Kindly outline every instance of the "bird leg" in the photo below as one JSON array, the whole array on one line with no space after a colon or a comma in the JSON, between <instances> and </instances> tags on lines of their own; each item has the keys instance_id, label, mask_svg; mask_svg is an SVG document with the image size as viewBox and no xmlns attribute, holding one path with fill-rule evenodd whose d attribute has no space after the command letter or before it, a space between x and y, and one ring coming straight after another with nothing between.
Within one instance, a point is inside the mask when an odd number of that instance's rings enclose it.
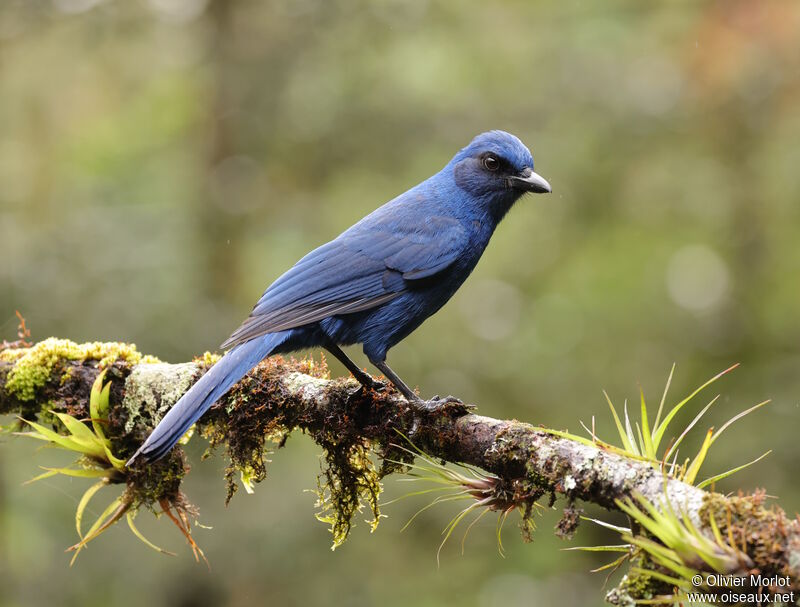
<instances>
[{"instance_id":1,"label":"bird leg","mask_svg":"<svg viewBox=\"0 0 800 607\"><path fill-rule=\"evenodd\" d=\"M343 364L358 382L362 385L362 389L368 390L370 389L381 390L385 386L356 365L341 349L338 345L332 342L328 342L325 347L329 352Z\"/></svg>"},{"instance_id":2,"label":"bird leg","mask_svg":"<svg viewBox=\"0 0 800 607\"><path fill-rule=\"evenodd\" d=\"M424 404L424 401L412 390L401 379L388 365L385 361L381 361L371 360L372 364L380 370L404 396L409 401L416 404Z\"/></svg>"},{"instance_id":3,"label":"bird leg","mask_svg":"<svg viewBox=\"0 0 800 607\"><path fill-rule=\"evenodd\" d=\"M426 413L452 412L457 415L463 415L475 406L465 404L460 400L452 396L441 398L437 396L430 400L423 400L413 391L402 380L388 365L385 361L381 361L371 360L372 364L380 370L404 396L414 408Z\"/></svg>"}]
</instances>

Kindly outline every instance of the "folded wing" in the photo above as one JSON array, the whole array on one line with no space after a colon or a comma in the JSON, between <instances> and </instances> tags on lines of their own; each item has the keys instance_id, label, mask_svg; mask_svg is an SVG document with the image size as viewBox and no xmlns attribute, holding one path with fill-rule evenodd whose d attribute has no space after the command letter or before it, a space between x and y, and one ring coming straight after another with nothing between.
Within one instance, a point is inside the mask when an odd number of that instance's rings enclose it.
<instances>
[{"instance_id":1,"label":"folded wing","mask_svg":"<svg viewBox=\"0 0 800 607\"><path fill-rule=\"evenodd\" d=\"M404 292L412 281L430 277L444 270L457 260L467 244L467 233L458 221L452 218L439 216L428 217L423 225L408 226L394 212L370 215L334 240L314 250L302 259L268 288L245 321L221 347L228 348L265 334L310 324L331 316L353 313L380 306Z\"/></svg>"}]
</instances>

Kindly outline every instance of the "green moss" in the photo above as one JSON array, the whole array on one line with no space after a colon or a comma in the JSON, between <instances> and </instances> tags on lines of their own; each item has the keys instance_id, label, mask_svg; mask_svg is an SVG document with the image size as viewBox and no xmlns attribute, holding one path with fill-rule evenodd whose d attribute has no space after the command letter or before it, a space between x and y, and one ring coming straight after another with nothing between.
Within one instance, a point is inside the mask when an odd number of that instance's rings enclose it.
<instances>
[{"instance_id":1,"label":"green moss","mask_svg":"<svg viewBox=\"0 0 800 607\"><path fill-rule=\"evenodd\" d=\"M211 449L223 445L230 460L226 473L227 499L231 498L239 486L239 478L248 491L266 477L270 445L281 447L293 431L299 429L309 434L324 450L322 470L317 480L317 518L330 525L334 548L342 544L350 532L353 516L367 508L372 512L371 526L374 530L380 518L378 501L382 488L380 481L381 474L371 457L374 444L354 430L352 416L359 406L354 401L346 408L331 408L322 423L307 411L293 382L300 381L308 388L310 376L321 381L330 375L324 361L318 362L311 358L296 360L275 356L261 362L254 372L246 377L226 395L223 406L213 408L199 424L201 434L211 442ZM339 400L333 393L334 387L328 387L330 400Z\"/></svg>"},{"instance_id":2,"label":"green moss","mask_svg":"<svg viewBox=\"0 0 800 607\"><path fill-rule=\"evenodd\" d=\"M55 366L60 362L94 360L98 361L98 367L103 368L119 360L135 365L142 362L158 362L156 358L143 355L137 351L135 345L116 342L95 342L80 344L65 339L49 338L29 348L11 349L0 351L0 360L15 363L9 374L5 386L6 391L21 401L32 401L35 397L36 391L47 383Z\"/></svg>"},{"instance_id":3,"label":"green moss","mask_svg":"<svg viewBox=\"0 0 800 607\"><path fill-rule=\"evenodd\" d=\"M787 535L792 523L784 511L776 507L768 509L763 506L767 495L761 491L751 495L725 496L715 493L708 493L698 514L704 525L709 525L712 516L723 537L732 538L733 544L746 549L747 554L765 575L790 575L791 571L784 557L784 547L787 543Z\"/></svg>"},{"instance_id":4,"label":"green moss","mask_svg":"<svg viewBox=\"0 0 800 607\"><path fill-rule=\"evenodd\" d=\"M259 364L254 375L247 376L224 397L224 406L213 408L199 423L200 433L210 442L209 452L218 446L223 445L230 462L225 473L227 491L226 504L237 490L241 479L248 492L253 491L253 485L266 479L267 456L270 452L266 443L282 446L297 421L286 417L292 408L285 408L286 398L278 381L274 381L284 369L284 360L280 357L272 357ZM203 356L198 362L213 362L213 358ZM252 399L266 404L256 407L251 406Z\"/></svg>"},{"instance_id":5,"label":"green moss","mask_svg":"<svg viewBox=\"0 0 800 607\"><path fill-rule=\"evenodd\" d=\"M134 509L143 506L152 510L158 504L165 500L174 506L179 504L185 499L180 491L180 484L187 471L183 449L173 449L168 456L154 463L144 466L136 466L126 469L127 498Z\"/></svg>"},{"instance_id":6,"label":"green moss","mask_svg":"<svg viewBox=\"0 0 800 607\"><path fill-rule=\"evenodd\" d=\"M214 353L207 351L202 354L202 355L194 357L193 362L204 365L208 367L212 366L222 358L222 354Z\"/></svg>"},{"instance_id":7,"label":"green moss","mask_svg":"<svg viewBox=\"0 0 800 607\"><path fill-rule=\"evenodd\" d=\"M642 602L651 601L663 591L665 596L670 596L671 588L665 586L660 582L651 576L641 571L641 573L628 573L623 576L618 586L610 591L606 596L606 601L611 604L620 607L634 607ZM664 604L669 604L669 601L664 601Z\"/></svg>"},{"instance_id":8,"label":"green moss","mask_svg":"<svg viewBox=\"0 0 800 607\"><path fill-rule=\"evenodd\" d=\"M325 463L322 471L317 480L317 519L330 525L330 530L333 536L332 549L338 548L347 538L352 526L352 519L355 514L362 511L366 504L371 509L372 519L369 523L372 531L376 529L380 519L379 497L382 490L379 472L371 459L368 445L361 443L328 443L317 438L317 442L323 446Z\"/></svg>"}]
</instances>

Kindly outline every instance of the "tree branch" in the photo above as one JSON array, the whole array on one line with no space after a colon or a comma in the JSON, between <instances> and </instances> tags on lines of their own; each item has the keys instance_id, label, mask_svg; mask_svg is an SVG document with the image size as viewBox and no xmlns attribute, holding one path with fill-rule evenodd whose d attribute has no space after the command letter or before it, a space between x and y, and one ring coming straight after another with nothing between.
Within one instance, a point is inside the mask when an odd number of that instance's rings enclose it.
<instances>
[{"instance_id":1,"label":"tree branch","mask_svg":"<svg viewBox=\"0 0 800 607\"><path fill-rule=\"evenodd\" d=\"M431 458L478 467L497 477L491 488L497 498L490 503L499 511L512 504L523 509L544 496L563 496L570 505L579 500L619 511L621 501L649 502L659 511L685 513L693 526L712 539L714 525L742 556L737 574L756 572L769 576L788 576L793 590L800 591L800 524L777 507L765 508L762 495L723 496L667 477L648 462L559 436L525 423L464 413L456 407L433 415L420 412L392 390L363 393L352 378L329 379L324 363L272 357L257 367L198 423L199 430L216 447L224 448L231 461L229 495L235 490L234 472L241 472L246 481L263 479L265 441L283 442L295 428L308 433L325 449L328 467L322 488L343 540L349 530L349 518L365 501L377 515L380 476L403 468L397 463L411 459L402 448L403 436ZM88 398L100 366L106 364L111 393L107 432L117 458L127 459L171 405L213 364L213 356L183 364L145 362L135 348L124 344L77 344L51 338L30 348L0 350L0 413L17 413L27 419L54 422L50 409L88 420ZM134 506L180 502L179 482L186 469L180 447L164 461L126 471L124 481ZM665 590L662 581L631 574L608 597L615 603L624 603ZM362 456L367 448L376 451L384 464L379 472ZM642 552L635 564L657 571L662 570ZM574 520L565 526L570 533Z\"/></svg>"}]
</instances>

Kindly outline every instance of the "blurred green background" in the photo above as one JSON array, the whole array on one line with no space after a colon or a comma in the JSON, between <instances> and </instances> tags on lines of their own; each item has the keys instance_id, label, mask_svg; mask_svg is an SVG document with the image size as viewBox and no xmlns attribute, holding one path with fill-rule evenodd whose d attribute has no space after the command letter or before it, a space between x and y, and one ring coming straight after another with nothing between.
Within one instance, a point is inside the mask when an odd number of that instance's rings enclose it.
<instances>
[{"instance_id":1,"label":"blurred green background","mask_svg":"<svg viewBox=\"0 0 800 607\"><path fill-rule=\"evenodd\" d=\"M537 171L553 183L554 195L524 198L500 227L477 270L448 306L389 354L394 369L426 394L451 393L480 405L480 413L572 429L595 414L600 435L613 436L601 389L618 401L637 398L637 383L656 403L672 362L677 362L674 398L736 361L744 364L714 388L723 394L706 427L768 397L774 402L733 429L713 450L705 471L710 475L774 449L769 459L723 483L722 491L766 487L790 513L798 509L796 428L800 407L800 169L800 2L738 1L665 3L660 9L634 0L601 3L506 1L482 3L382 0L4 0L0 6L0 338L15 339L15 309L25 314L36 340L51 335L79 340L127 340L167 361L182 361L219 344L237 326L266 286L307 251L331 238L374 208L436 171L478 132L498 127L515 133L533 149ZM225 509L221 458L199 462L200 445L189 451L195 466L184 487L211 529L195 531L212 567L197 566L174 526L144 514L137 520L150 539L179 553L175 559L151 552L120 525L92 544L70 570L63 549L76 541L72 515L86 482L55 480L22 486L51 455L22 440L5 435L0 446L0 606L250 605L600 605L604 575L587 573L603 561L560 548L616 540L587 524L570 544L553 538L558 511L545 515L533 545L524 544L512 523L505 526L506 559L498 556L490 516L473 528L462 557L459 535L444 550L437 570L436 549L453 508L432 508L401 535L400 528L426 500L416 497L386 508L387 517L372 537L360 521L346 545L331 553L327 528L313 518L318 448L299 434L273 457L269 477L251 497L240 492ZM386 496L400 496L403 484L389 478Z\"/></svg>"}]
</instances>

